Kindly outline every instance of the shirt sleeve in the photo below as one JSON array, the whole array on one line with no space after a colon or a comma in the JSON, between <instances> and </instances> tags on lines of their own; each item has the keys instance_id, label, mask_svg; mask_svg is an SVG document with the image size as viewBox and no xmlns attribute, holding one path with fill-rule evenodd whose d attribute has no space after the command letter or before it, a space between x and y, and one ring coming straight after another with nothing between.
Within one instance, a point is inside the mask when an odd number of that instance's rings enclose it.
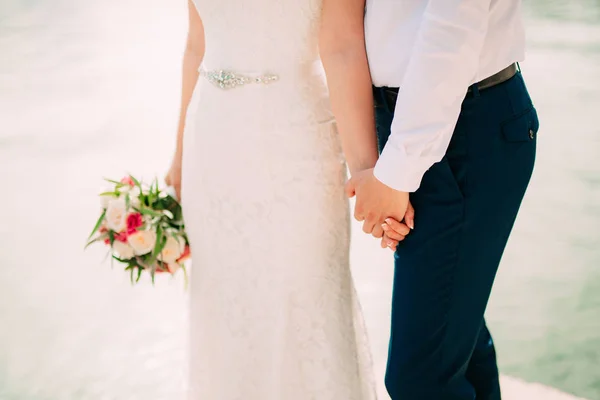
<instances>
[{"instance_id":1,"label":"shirt sleeve","mask_svg":"<svg viewBox=\"0 0 600 400\"><path fill-rule=\"evenodd\" d=\"M429 0L401 87L399 91L389 139L375 167L374 176L388 186L400 191L413 192L417 190L426 171L435 163L442 159L447 149L459 115L462 102L469 86L474 81L478 71L480 55L487 31L490 5L490 0Z\"/></svg>"}]
</instances>

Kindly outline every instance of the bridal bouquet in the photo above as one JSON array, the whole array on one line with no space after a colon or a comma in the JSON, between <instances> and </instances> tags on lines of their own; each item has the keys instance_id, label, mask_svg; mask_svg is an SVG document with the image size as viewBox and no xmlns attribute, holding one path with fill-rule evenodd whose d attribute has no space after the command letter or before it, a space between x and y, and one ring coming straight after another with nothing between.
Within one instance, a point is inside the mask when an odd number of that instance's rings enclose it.
<instances>
[{"instance_id":1,"label":"bridal bouquet","mask_svg":"<svg viewBox=\"0 0 600 400\"><path fill-rule=\"evenodd\" d=\"M110 190L100 194L102 212L89 238L86 247L94 243L103 243L110 248L109 253L113 259L125 265L125 271L129 271L132 283L138 282L144 270L149 273L154 283L155 273L168 273L173 274L180 268L186 276L184 261L190 256L189 243L184 228L181 206L173 195L159 189L157 179L149 187L130 175L118 181L106 179L113 186Z\"/></svg>"}]
</instances>

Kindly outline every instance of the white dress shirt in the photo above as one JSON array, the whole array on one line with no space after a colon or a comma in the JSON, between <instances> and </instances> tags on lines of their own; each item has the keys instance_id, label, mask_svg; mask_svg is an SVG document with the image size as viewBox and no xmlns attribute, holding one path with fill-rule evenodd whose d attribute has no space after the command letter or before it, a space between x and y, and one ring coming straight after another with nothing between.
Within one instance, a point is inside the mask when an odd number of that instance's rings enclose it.
<instances>
[{"instance_id":1,"label":"white dress shirt","mask_svg":"<svg viewBox=\"0 0 600 400\"><path fill-rule=\"evenodd\" d=\"M365 22L367 50L374 86L400 87L390 137L373 173L383 183L395 189L410 192L417 190L424 174L432 165L442 159L447 149L459 115L462 102L470 85L494 74L513 63L524 60L525 35L521 15L521 0L367 0Z\"/></svg>"}]
</instances>

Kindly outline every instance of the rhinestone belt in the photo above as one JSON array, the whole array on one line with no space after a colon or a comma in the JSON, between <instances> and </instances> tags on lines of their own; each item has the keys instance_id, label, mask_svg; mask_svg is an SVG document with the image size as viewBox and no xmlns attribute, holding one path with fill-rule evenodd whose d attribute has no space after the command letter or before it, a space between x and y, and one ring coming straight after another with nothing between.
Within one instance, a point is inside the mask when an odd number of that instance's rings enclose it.
<instances>
[{"instance_id":1,"label":"rhinestone belt","mask_svg":"<svg viewBox=\"0 0 600 400\"><path fill-rule=\"evenodd\" d=\"M253 75L245 75L226 70L215 70L207 71L203 69L200 69L200 74L208 80L212 84L222 89L230 89L250 84L261 84L266 85L274 82L279 79L278 75L273 74Z\"/></svg>"}]
</instances>

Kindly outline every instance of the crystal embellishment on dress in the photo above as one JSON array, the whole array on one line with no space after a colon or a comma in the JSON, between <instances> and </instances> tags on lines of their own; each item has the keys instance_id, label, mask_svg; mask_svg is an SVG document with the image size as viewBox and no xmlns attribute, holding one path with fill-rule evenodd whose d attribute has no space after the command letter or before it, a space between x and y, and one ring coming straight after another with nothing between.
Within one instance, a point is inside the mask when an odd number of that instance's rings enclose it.
<instances>
[{"instance_id":1,"label":"crystal embellishment on dress","mask_svg":"<svg viewBox=\"0 0 600 400\"><path fill-rule=\"evenodd\" d=\"M266 74L255 76L244 75L232 71L222 70L207 71L202 69L200 72L209 82L222 89L229 89L250 84L271 84L279 79L278 75L272 74Z\"/></svg>"}]
</instances>

